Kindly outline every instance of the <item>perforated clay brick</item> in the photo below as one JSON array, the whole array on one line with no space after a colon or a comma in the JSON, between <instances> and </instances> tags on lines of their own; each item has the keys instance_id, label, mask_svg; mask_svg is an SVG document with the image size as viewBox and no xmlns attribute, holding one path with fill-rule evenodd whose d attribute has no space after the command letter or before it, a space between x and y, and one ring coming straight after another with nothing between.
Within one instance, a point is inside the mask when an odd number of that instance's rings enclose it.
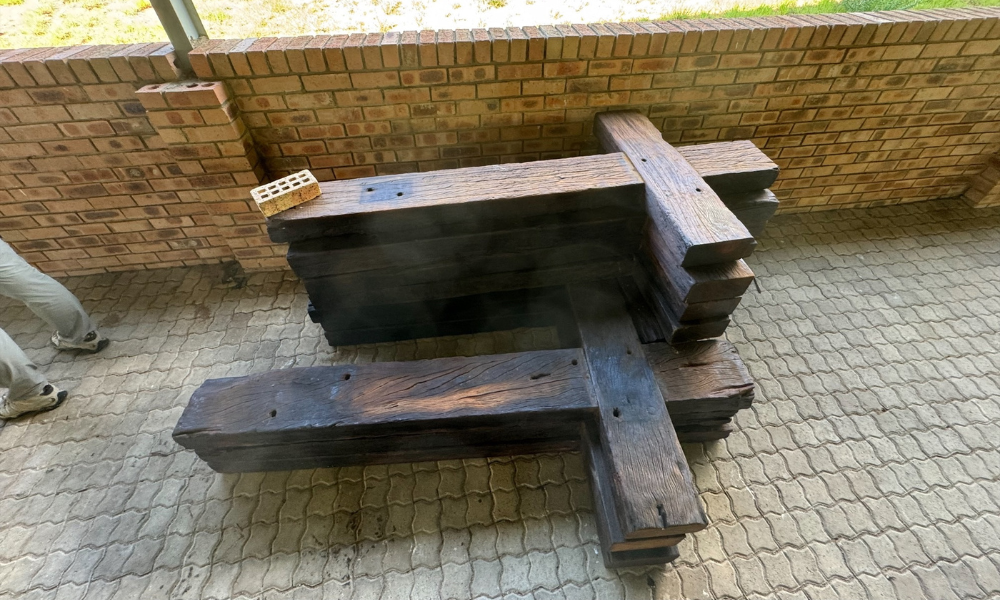
<instances>
[{"instance_id":1,"label":"perforated clay brick","mask_svg":"<svg viewBox=\"0 0 1000 600\"><path fill-rule=\"evenodd\" d=\"M265 216L269 217L320 196L320 190L318 181L309 170L304 170L251 190L251 194L259 209Z\"/></svg>"}]
</instances>

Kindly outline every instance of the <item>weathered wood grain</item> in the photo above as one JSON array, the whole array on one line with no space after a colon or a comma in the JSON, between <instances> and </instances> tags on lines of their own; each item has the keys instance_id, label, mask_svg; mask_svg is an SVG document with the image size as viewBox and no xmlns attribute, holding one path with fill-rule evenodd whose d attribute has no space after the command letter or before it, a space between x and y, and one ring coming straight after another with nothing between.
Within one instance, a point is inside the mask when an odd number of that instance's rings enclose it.
<instances>
[{"instance_id":1,"label":"weathered wood grain","mask_svg":"<svg viewBox=\"0 0 1000 600\"><path fill-rule=\"evenodd\" d=\"M665 400L672 419L685 414L711 412L722 412L732 416L739 410L751 407L754 395L754 383L736 349L730 342L723 340L712 340L674 345L662 343L646 344L643 348L660 390Z\"/></svg>"},{"instance_id":2,"label":"weathered wood grain","mask_svg":"<svg viewBox=\"0 0 1000 600\"><path fill-rule=\"evenodd\" d=\"M707 338L722 335L723 330L717 333L717 326L726 327L721 321L728 323L728 317L738 305L741 297L681 305L681 315L675 315L672 307L668 310L670 317L666 322L666 327L658 315L659 309L653 306L665 301L665 296L661 294L659 299L651 300L636 282L635 270L632 277L618 279L626 299L628 312L632 317L640 340L645 344L670 340L676 342L700 339L708 332ZM709 330L698 324L713 322ZM638 278L643 279L641 273ZM678 334L675 340L674 333Z\"/></svg>"},{"instance_id":3,"label":"weathered wood grain","mask_svg":"<svg viewBox=\"0 0 1000 600\"><path fill-rule=\"evenodd\" d=\"M738 260L751 254L755 244L752 236L681 154L663 139L660 133L644 115L630 112L599 113L595 120L595 132L604 150L610 152L622 152L628 157L645 182L647 212L654 228L671 242L667 248L677 264L688 267L700 266Z\"/></svg>"},{"instance_id":4,"label":"weathered wood grain","mask_svg":"<svg viewBox=\"0 0 1000 600\"><path fill-rule=\"evenodd\" d=\"M724 199L730 209L744 224L751 233L756 237L762 234L767 223L779 207L780 203L777 197L769 190L764 190L740 194Z\"/></svg>"},{"instance_id":5,"label":"weathered wood grain","mask_svg":"<svg viewBox=\"0 0 1000 600\"><path fill-rule=\"evenodd\" d=\"M242 377L206 381L193 395L173 432L176 442L201 454L244 449L249 471L256 460L262 466L276 458L271 448L287 447L289 452L298 449L300 457L343 453L357 454L400 451L400 441L416 434L404 448L421 448L420 439L425 446L437 447L441 428L460 432L468 428L494 428L516 438L516 431L532 423L558 430L552 421L573 423L596 416L584 356L578 348L471 357L289 369Z\"/></svg>"},{"instance_id":6,"label":"weathered wood grain","mask_svg":"<svg viewBox=\"0 0 1000 600\"><path fill-rule=\"evenodd\" d=\"M676 437L664 401L645 356L616 281L606 281L570 287L569 292L600 413L600 441L609 468L612 496L625 540L679 535L703 529L707 523L684 456Z\"/></svg>"},{"instance_id":7,"label":"weathered wood grain","mask_svg":"<svg viewBox=\"0 0 1000 600\"><path fill-rule=\"evenodd\" d=\"M659 232L650 230L644 240L647 255L650 259L650 275L669 293L671 301L675 303L675 312L679 315L683 313L683 305L694 303L731 299L741 296L751 284L754 276L752 271L743 259L696 267L683 267L674 261L669 249L671 243Z\"/></svg>"},{"instance_id":8,"label":"weathered wood grain","mask_svg":"<svg viewBox=\"0 0 1000 600\"><path fill-rule=\"evenodd\" d=\"M636 279L645 279L645 275L637 269L632 277L620 277L617 281L626 305L626 310L631 318L638 337L643 344L665 341L667 337L655 310L647 299Z\"/></svg>"},{"instance_id":9,"label":"weathered wood grain","mask_svg":"<svg viewBox=\"0 0 1000 600\"><path fill-rule=\"evenodd\" d=\"M779 167L751 142L746 140L692 145L677 147L678 152L728 205L728 196L766 189L774 183L779 173Z\"/></svg>"},{"instance_id":10,"label":"weathered wood grain","mask_svg":"<svg viewBox=\"0 0 1000 600\"><path fill-rule=\"evenodd\" d=\"M328 182L321 184L321 197L268 218L268 233L274 242L289 242L334 235L378 235L384 243L551 224L642 216L644 183L629 160L620 154L600 155L515 164L509 164Z\"/></svg>"},{"instance_id":11,"label":"weathered wood grain","mask_svg":"<svg viewBox=\"0 0 1000 600\"><path fill-rule=\"evenodd\" d=\"M633 275L645 301L659 323L663 338L649 341L666 341L672 343L680 343L716 337L723 335L730 321L728 316L712 317L704 319L688 321L681 321L677 312L686 309L687 305L666 293L658 280L654 280L648 273L652 268L646 269L634 269ZM642 264L649 264L646 260Z\"/></svg>"},{"instance_id":12,"label":"weathered wood grain","mask_svg":"<svg viewBox=\"0 0 1000 600\"><path fill-rule=\"evenodd\" d=\"M621 528L621 520L618 514L613 491L612 473L602 447L600 434L596 425L584 423L580 425L581 447L588 469L598 533L601 542L602 556L606 568L618 568L632 566L638 566L670 562L679 556L676 546L683 539L684 535L634 540L627 540Z\"/></svg>"}]
</instances>

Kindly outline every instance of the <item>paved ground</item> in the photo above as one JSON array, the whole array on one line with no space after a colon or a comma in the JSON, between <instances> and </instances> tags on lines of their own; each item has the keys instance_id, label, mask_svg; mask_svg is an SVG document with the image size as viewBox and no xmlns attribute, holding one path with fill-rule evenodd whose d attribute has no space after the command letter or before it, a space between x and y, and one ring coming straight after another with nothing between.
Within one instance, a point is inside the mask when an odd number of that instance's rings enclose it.
<instances>
[{"instance_id":1,"label":"paved ground","mask_svg":"<svg viewBox=\"0 0 1000 600\"><path fill-rule=\"evenodd\" d=\"M293 366L549 347L554 342L545 331L350 349L332 354L305 315L306 298L298 283L280 274L254 276L242 289L221 281L219 269L174 270L79 278L68 282L115 342L103 355L75 358L48 348L48 329L20 307L0 303L0 323L58 383L74 389L70 401L58 411L0 428L0 598L213 598L364 599L437 598L640 599L777 598L781 599L976 598L1000 597L1000 212L926 205L786 216L777 219L752 262L761 287L746 297L729 332L759 383L757 404L738 418L738 431L725 442L687 448L712 526L683 544L681 559L671 566L610 572L599 561L587 481L578 455L219 476L171 441L170 432L192 390L205 379Z\"/></svg>"}]
</instances>

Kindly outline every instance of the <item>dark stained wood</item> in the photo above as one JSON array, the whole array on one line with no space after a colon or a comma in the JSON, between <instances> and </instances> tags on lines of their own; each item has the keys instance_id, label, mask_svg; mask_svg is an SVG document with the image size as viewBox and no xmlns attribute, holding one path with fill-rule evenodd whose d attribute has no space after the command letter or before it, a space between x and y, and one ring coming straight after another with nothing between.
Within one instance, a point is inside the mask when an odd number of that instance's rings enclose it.
<instances>
[{"instance_id":1,"label":"dark stained wood","mask_svg":"<svg viewBox=\"0 0 1000 600\"><path fill-rule=\"evenodd\" d=\"M582 451L588 467L598 533L601 540L602 557L606 568L618 568L632 566L640 566L670 562L679 556L676 546L683 539L683 535L635 540L627 540L621 528L621 524L612 490L611 472L602 447L598 427L592 424L580 424L580 430Z\"/></svg>"},{"instance_id":2,"label":"dark stained wood","mask_svg":"<svg viewBox=\"0 0 1000 600\"><path fill-rule=\"evenodd\" d=\"M631 260L601 246L579 246L572 251L544 255L537 260L545 260L548 264L532 264L531 256L520 262L510 257L503 257L489 267L481 267L488 272L477 274L458 274L453 278L446 277L449 271L454 272L454 266L423 270L400 270L394 273L373 277L351 275L329 277L304 281L312 302L323 314L340 307L425 301L512 290L578 283L629 274L633 267ZM510 271L512 261L523 268ZM562 259L569 262L559 264Z\"/></svg>"},{"instance_id":3,"label":"dark stained wood","mask_svg":"<svg viewBox=\"0 0 1000 600\"><path fill-rule=\"evenodd\" d=\"M683 312L679 316L680 322L696 322L710 320L716 320L728 317L738 306L741 300L741 297L732 298L685 304Z\"/></svg>"},{"instance_id":4,"label":"dark stained wood","mask_svg":"<svg viewBox=\"0 0 1000 600\"><path fill-rule=\"evenodd\" d=\"M551 312L557 310L568 310L568 296L563 286L549 286L426 301L365 306L330 311L326 313L314 308L313 313L318 323L337 329L356 329L386 326L405 326L453 320L470 320L512 316L523 314Z\"/></svg>"},{"instance_id":5,"label":"dark stained wood","mask_svg":"<svg viewBox=\"0 0 1000 600\"><path fill-rule=\"evenodd\" d=\"M383 243L543 225L639 216L643 214L643 182L629 160L619 153L516 164L508 164L320 183L322 195L318 198L268 218L268 233L274 242L291 242L320 237L349 235L378 236Z\"/></svg>"},{"instance_id":6,"label":"dark stained wood","mask_svg":"<svg viewBox=\"0 0 1000 600\"><path fill-rule=\"evenodd\" d=\"M731 141L678 147L677 150L721 198L728 205L728 196L766 189L775 182L779 172L779 167L750 141Z\"/></svg>"},{"instance_id":7,"label":"dark stained wood","mask_svg":"<svg viewBox=\"0 0 1000 600\"><path fill-rule=\"evenodd\" d=\"M718 196L676 149L664 141L660 133L644 115L628 112L610 112L597 114L594 129L603 149L608 152L623 152L630 160L645 182L647 211L654 230L659 231L670 243L667 249L677 264L687 267L700 266L738 260L751 254L755 244L752 236L733 214L727 209Z\"/></svg>"},{"instance_id":8,"label":"dark stained wood","mask_svg":"<svg viewBox=\"0 0 1000 600\"><path fill-rule=\"evenodd\" d=\"M705 442L723 439L729 436L732 431L732 425L727 423L722 425L710 427L704 426L699 426L687 428L681 428L677 433L679 438L685 443L694 443Z\"/></svg>"},{"instance_id":9,"label":"dark stained wood","mask_svg":"<svg viewBox=\"0 0 1000 600\"><path fill-rule=\"evenodd\" d=\"M212 455L229 450L245 450L244 471L264 467L278 459L295 459L295 454L274 455L273 448L298 449L299 457L372 454L442 446L440 431L444 428L461 433L464 429L491 428L504 433L513 444L521 431L527 432L532 442L537 442L538 427L558 432L561 426L596 416L584 356L578 348L459 358L288 369L244 377L209 380L196 390L173 432L174 439L184 447ZM552 438L557 441L566 439L565 429Z\"/></svg>"},{"instance_id":10,"label":"dark stained wood","mask_svg":"<svg viewBox=\"0 0 1000 600\"><path fill-rule=\"evenodd\" d=\"M403 269L437 268L455 266L454 278L465 272L483 270L491 263L508 262L539 266L569 252L567 248L591 247L595 246L612 249L622 256L629 256L637 250L643 219L592 222L452 236L396 243L344 248L332 248L322 239L292 244L288 252L288 263L300 278L309 279L332 275L367 274Z\"/></svg>"},{"instance_id":11,"label":"dark stained wood","mask_svg":"<svg viewBox=\"0 0 1000 600\"><path fill-rule=\"evenodd\" d=\"M681 321L678 315L678 311L686 310L687 305L665 292L659 282L648 275L647 270L637 269L632 272L646 302L656 317L663 335L662 340L658 339L649 341L666 341L672 343L680 343L716 337L723 335L730 322L728 316L718 317L689 321Z\"/></svg>"},{"instance_id":12,"label":"dark stained wood","mask_svg":"<svg viewBox=\"0 0 1000 600\"><path fill-rule=\"evenodd\" d=\"M730 318L725 318L721 319L690 323L682 323L676 324L673 328L672 333L668 341L671 343L683 343L714 338L718 337L724 334L730 323Z\"/></svg>"},{"instance_id":13,"label":"dark stained wood","mask_svg":"<svg viewBox=\"0 0 1000 600\"><path fill-rule=\"evenodd\" d=\"M359 329L347 329L325 328L325 337L331 346L340 346L389 342L444 336L464 335L494 331L503 331L524 328L555 326L560 332L567 328L565 321L565 313L553 312L528 312L505 316L489 316L479 319L430 321L409 325L400 325ZM564 342L562 346L570 346Z\"/></svg>"},{"instance_id":14,"label":"dark stained wood","mask_svg":"<svg viewBox=\"0 0 1000 600\"><path fill-rule=\"evenodd\" d=\"M777 202L767 189L777 169L750 143L715 144L712 151L672 149L644 116L621 113L598 115L596 130L605 148L622 151L608 155L324 183L322 197L267 220L272 240L290 242L289 262L310 293L309 314L335 346L538 326L557 326L564 350L404 362L291 369L246 377L207 381L192 397L173 434L218 472L243 472L436 460L582 449L588 460L603 555L609 569L674 561L682 537L708 524L679 443L724 438L732 429L732 417L753 401L753 385L733 346L721 340L682 345L678 342L720 336L753 275L742 260L755 245L746 227L762 228Z\"/></svg>"},{"instance_id":15,"label":"dark stained wood","mask_svg":"<svg viewBox=\"0 0 1000 600\"><path fill-rule=\"evenodd\" d=\"M291 427L316 431L327 426L332 431L321 435L345 438L367 435L366 428L375 425L383 433L388 424L407 426L444 419L502 420L504 414L567 409L589 409L593 404L587 392L587 369L581 365L581 351L574 349L477 356L287 369L243 377L208 380L194 393L173 434L182 439L196 432L203 441L219 435L244 435L256 443L269 434L283 434Z\"/></svg>"},{"instance_id":16,"label":"dark stained wood","mask_svg":"<svg viewBox=\"0 0 1000 600\"><path fill-rule=\"evenodd\" d=\"M646 238L651 269L649 274L669 293L671 301L675 302L677 315L682 313L681 305L685 304L730 299L741 296L753 281L753 272L743 259L698 267L684 267L673 261L668 248L669 242L651 230Z\"/></svg>"},{"instance_id":17,"label":"dark stained wood","mask_svg":"<svg viewBox=\"0 0 1000 600\"><path fill-rule=\"evenodd\" d=\"M327 317L315 309L309 314L322 325L328 341L334 346L386 342L449 335L458 335L532 327L556 326L563 347L576 347L576 328L564 286L525 289L421 302L330 309Z\"/></svg>"},{"instance_id":18,"label":"dark stained wood","mask_svg":"<svg viewBox=\"0 0 1000 600\"><path fill-rule=\"evenodd\" d=\"M707 522L663 399L645 356L616 281L606 281L570 287L569 292L600 413L600 441L608 465L611 493L624 537L628 540L651 537L675 536L704 529Z\"/></svg>"},{"instance_id":19,"label":"dark stained wood","mask_svg":"<svg viewBox=\"0 0 1000 600\"><path fill-rule=\"evenodd\" d=\"M723 333L717 331L719 326L724 327L719 321L728 321L728 317L738 305L741 299L737 298L682 305L683 312L678 316L674 316L672 307L667 310L669 315L667 333L653 304L664 302L662 294L659 299L651 301L636 282L634 277L619 278L619 283L626 298L628 309L640 339L644 344L667 341L668 337L672 341L704 339L700 336L715 337ZM714 323L706 329L703 323ZM677 339L673 340L676 332Z\"/></svg>"},{"instance_id":20,"label":"dark stained wood","mask_svg":"<svg viewBox=\"0 0 1000 600\"><path fill-rule=\"evenodd\" d=\"M780 202L770 190L762 190L755 192L750 192L723 199L730 209L744 224L755 237L761 235L767 223L779 207Z\"/></svg>"},{"instance_id":21,"label":"dark stained wood","mask_svg":"<svg viewBox=\"0 0 1000 600\"><path fill-rule=\"evenodd\" d=\"M754 395L754 383L736 349L730 342L723 340L711 340L675 345L657 343L644 345L644 351L672 418L685 414L707 411L727 412L730 417L739 410L751 407Z\"/></svg>"},{"instance_id":22,"label":"dark stained wood","mask_svg":"<svg viewBox=\"0 0 1000 600\"><path fill-rule=\"evenodd\" d=\"M656 311L650 304L642 290L636 282L636 278L644 279L644 274L637 273L631 277L620 277L617 281L621 292L626 304L626 310L631 318L638 337L643 344L666 341L666 336L662 324L657 316Z\"/></svg>"},{"instance_id":23,"label":"dark stained wood","mask_svg":"<svg viewBox=\"0 0 1000 600\"><path fill-rule=\"evenodd\" d=\"M676 545L644 550L629 550L605 553L602 546L602 554L607 568L623 568L667 564L679 558L679 552Z\"/></svg>"},{"instance_id":24,"label":"dark stained wood","mask_svg":"<svg viewBox=\"0 0 1000 600\"><path fill-rule=\"evenodd\" d=\"M754 386L753 381L735 346L727 340L710 340L678 345L660 343L644 345L648 363L656 374L658 383L668 403L680 403L720 398L747 398L747 404L741 404L739 408L747 408L752 399Z\"/></svg>"},{"instance_id":25,"label":"dark stained wood","mask_svg":"<svg viewBox=\"0 0 1000 600\"><path fill-rule=\"evenodd\" d=\"M423 429L415 432L401 431L389 436L375 436L345 440L311 439L306 441L273 443L264 445L221 447L197 450L198 456L217 472L281 471L301 469L430 461L525 454L572 451L578 448L578 424L571 415L568 420L540 425L537 418L512 419L502 427L448 427Z\"/></svg>"},{"instance_id":26,"label":"dark stained wood","mask_svg":"<svg viewBox=\"0 0 1000 600\"><path fill-rule=\"evenodd\" d=\"M702 442L725 438L732 432L731 420L738 411L751 407L754 395L754 384L735 347L726 340L711 340L684 344L649 344L644 346L647 358L654 372L679 439L683 442Z\"/></svg>"}]
</instances>

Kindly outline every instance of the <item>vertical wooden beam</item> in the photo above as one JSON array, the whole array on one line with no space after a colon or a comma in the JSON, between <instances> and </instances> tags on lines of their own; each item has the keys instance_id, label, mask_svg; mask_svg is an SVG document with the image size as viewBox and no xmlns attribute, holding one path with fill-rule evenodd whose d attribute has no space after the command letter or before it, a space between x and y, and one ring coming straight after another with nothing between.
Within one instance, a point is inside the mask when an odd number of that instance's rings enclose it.
<instances>
[{"instance_id":1,"label":"vertical wooden beam","mask_svg":"<svg viewBox=\"0 0 1000 600\"><path fill-rule=\"evenodd\" d=\"M606 281L569 287L569 292L600 413L599 440L608 476L609 498L614 507L621 536L610 541L612 551L648 548L664 538L675 538L705 528L707 523L692 477L665 406L664 400L648 362L616 281Z\"/></svg>"}]
</instances>

